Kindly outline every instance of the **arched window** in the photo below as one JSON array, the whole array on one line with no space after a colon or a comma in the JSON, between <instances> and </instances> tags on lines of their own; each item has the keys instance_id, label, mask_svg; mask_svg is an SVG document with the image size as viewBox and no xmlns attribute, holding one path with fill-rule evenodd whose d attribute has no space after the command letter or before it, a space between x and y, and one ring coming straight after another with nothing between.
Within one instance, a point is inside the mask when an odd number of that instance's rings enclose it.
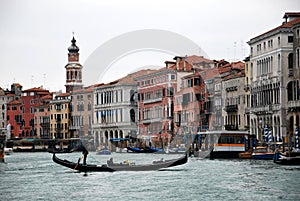
<instances>
[{"instance_id":1,"label":"arched window","mask_svg":"<svg viewBox=\"0 0 300 201\"><path fill-rule=\"evenodd\" d=\"M280 70L281 64L280 54L278 54L278 70Z\"/></svg>"},{"instance_id":2,"label":"arched window","mask_svg":"<svg viewBox=\"0 0 300 201\"><path fill-rule=\"evenodd\" d=\"M288 68L291 69L293 68L293 53L290 53L288 56Z\"/></svg>"},{"instance_id":3,"label":"arched window","mask_svg":"<svg viewBox=\"0 0 300 201\"><path fill-rule=\"evenodd\" d=\"M130 112L130 116L131 122L135 122L135 113L134 109L131 109Z\"/></svg>"},{"instance_id":4,"label":"arched window","mask_svg":"<svg viewBox=\"0 0 300 201\"><path fill-rule=\"evenodd\" d=\"M273 70L273 56L271 56L270 65L270 72L274 71Z\"/></svg>"},{"instance_id":5,"label":"arched window","mask_svg":"<svg viewBox=\"0 0 300 201\"><path fill-rule=\"evenodd\" d=\"M300 59L299 52L299 48L297 48L296 53L296 65L299 69L300 65Z\"/></svg>"}]
</instances>

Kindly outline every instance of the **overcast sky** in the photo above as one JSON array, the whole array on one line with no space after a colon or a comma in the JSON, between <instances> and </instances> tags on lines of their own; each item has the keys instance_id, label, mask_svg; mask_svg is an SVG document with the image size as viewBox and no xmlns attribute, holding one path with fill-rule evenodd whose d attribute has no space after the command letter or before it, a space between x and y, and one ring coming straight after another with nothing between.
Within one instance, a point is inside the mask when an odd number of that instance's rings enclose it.
<instances>
[{"instance_id":1,"label":"overcast sky","mask_svg":"<svg viewBox=\"0 0 300 201\"><path fill-rule=\"evenodd\" d=\"M129 1L123 0L58 0L0 0L0 87L8 89L13 82L20 83L26 89L33 87L43 86L52 91L65 90L65 66L67 62L67 49L70 45L73 31L80 50L80 61L83 66L87 59L99 46L113 38L128 32L145 29L157 29L169 31L185 36L200 46L211 59L242 60L249 54L249 47L246 42L252 38L281 24L283 15L287 11L300 11L300 4L298 0L251 0L247 1L233 0L205 0L153 0L149 1L133 0ZM165 60L170 60L174 57L166 53L144 51L124 57L111 66L111 73L105 76L104 83L129 73L142 66L153 65L163 66Z\"/></svg>"}]
</instances>

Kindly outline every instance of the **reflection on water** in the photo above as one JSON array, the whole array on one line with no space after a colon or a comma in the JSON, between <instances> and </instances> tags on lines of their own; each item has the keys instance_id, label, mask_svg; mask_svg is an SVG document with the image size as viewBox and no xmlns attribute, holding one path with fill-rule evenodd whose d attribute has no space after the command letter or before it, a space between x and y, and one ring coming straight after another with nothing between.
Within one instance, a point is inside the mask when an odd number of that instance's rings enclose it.
<instances>
[{"instance_id":1,"label":"reflection on water","mask_svg":"<svg viewBox=\"0 0 300 201\"><path fill-rule=\"evenodd\" d=\"M239 160L216 160L189 158L189 162L185 165L161 171L137 172L91 173L78 173L64 167L58 165L52 162L52 155L48 153L15 153L6 157L6 164L0 164L0 179L1 183L0 196L1 200L121 200L196 200L299 200L299 196L300 166L280 166L275 164L271 161ZM162 158L167 159L178 156L147 154L113 154L109 156L101 156L91 153L88 159L89 163L102 164L111 157L116 161L123 161L127 159L139 163L145 163ZM70 154L63 154L59 157L75 161L79 158L81 153L74 153Z\"/></svg>"}]
</instances>

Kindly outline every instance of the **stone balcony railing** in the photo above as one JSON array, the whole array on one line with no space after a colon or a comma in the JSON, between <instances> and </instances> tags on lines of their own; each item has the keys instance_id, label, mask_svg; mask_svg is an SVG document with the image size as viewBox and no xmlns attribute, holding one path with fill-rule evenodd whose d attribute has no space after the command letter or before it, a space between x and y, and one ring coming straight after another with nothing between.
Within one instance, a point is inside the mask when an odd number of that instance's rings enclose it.
<instances>
[{"instance_id":1,"label":"stone balcony railing","mask_svg":"<svg viewBox=\"0 0 300 201\"><path fill-rule=\"evenodd\" d=\"M298 101L288 101L287 106L289 109L289 110L294 109L298 109L296 108L300 109L300 100L296 100Z\"/></svg>"},{"instance_id":2,"label":"stone balcony railing","mask_svg":"<svg viewBox=\"0 0 300 201\"><path fill-rule=\"evenodd\" d=\"M157 98L145 100L142 102L145 104L153 103L162 101L162 97L158 97L160 98Z\"/></svg>"}]
</instances>

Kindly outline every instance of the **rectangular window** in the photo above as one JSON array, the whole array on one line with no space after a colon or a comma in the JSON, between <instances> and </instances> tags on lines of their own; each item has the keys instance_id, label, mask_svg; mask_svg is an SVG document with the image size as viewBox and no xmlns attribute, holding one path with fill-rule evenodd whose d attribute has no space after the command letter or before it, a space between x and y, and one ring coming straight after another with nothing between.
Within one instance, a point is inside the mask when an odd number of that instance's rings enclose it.
<instances>
[{"instance_id":1,"label":"rectangular window","mask_svg":"<svg viewBox=\"0 0 300 201\"><path fill-rule=\"evenodd\" d=\"M293 41L293 36L288 36L288 43L292 43Z\"/></svg>"}]
</instances>

